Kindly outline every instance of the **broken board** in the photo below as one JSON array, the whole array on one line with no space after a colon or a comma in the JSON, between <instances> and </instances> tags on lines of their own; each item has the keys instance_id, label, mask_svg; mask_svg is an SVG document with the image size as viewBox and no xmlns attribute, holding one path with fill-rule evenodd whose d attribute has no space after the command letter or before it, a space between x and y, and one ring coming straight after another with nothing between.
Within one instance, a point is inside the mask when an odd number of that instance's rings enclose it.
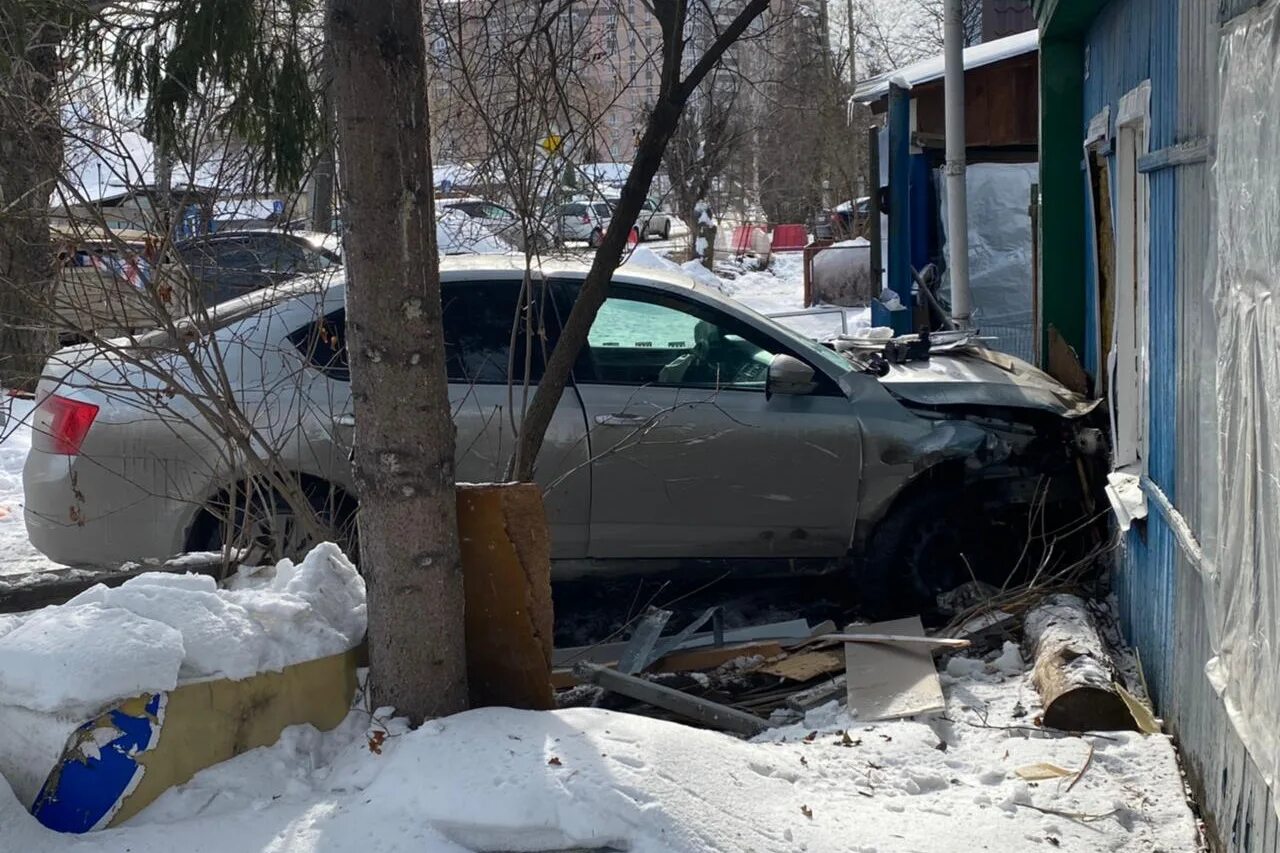
<instances>
[{"instance_id":1,"label":"broken board","mask_svg":"<svg viewBox=\"0 0 1280 853\"><path fill-rule=\"evenodd\" d=\"M843 653L837 650L807 652L790 656L761 667L757 671L768 675L772 675L799 682L807 682L822 675L841 672L845 667L845 658Z\"/></svg>"},{"instance_id":2,"label":"broken board","mask_svg":"<svg viewBox=\"0 0 1280 853\"><path fill-rule=\"evenodd\" d=\"M915 644L865 643L845 644L848 705L850 714L859 721L888 720L944 709L945 701L930 647ZM925 637L924 628L919 616L874 624L848 626L845 634L890 634Z\"/></svg>"}]
</instances>

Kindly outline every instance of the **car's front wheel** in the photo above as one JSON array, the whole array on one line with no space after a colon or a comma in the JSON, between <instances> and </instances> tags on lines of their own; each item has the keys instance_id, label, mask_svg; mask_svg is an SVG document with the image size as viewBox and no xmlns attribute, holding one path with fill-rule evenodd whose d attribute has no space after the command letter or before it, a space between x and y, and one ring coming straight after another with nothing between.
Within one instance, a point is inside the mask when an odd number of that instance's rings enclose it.
<instances>
[{"instance_id":1,"label":"car's front wheel","mask_svg":"<svg viewBox=\"0 0 1280 853\"><path fill-rule=\"evenodd\" d=\"M671 225L669 219L664 223L663 230L661 235L661 239L665 241L669 240L670 238Z\"/></svg>"},{"instance_id":2,"label":"car's front wheel","mask_svg":"<svg viewBox=\"0 0 1280 853\"><path fill-rule=\"evenodd\" d=\"M997 564L1005 564L1001 551L1009 532L1002 525L974 510L974 501L966 500L961 489L942 486L917 490L895 505L871 534L856 579L857 597L864 615L875 618L892 618L920 614L928 621L936 621L939 611L938 596L974 579L991 582L998 571Z\"/></svg>"}]
</instances>

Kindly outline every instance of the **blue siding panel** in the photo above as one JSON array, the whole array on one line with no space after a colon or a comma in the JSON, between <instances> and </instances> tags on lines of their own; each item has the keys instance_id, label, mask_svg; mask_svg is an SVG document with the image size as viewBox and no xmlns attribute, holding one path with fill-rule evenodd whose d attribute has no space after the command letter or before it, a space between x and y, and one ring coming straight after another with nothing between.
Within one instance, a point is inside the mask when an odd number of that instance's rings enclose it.
<instances>
[{"instance_id":1,"label":"blue siding panel","mask_svg":"<svg viewBox=\"0 0 1280 853\"><path fill-rule=\"evenodd\" d=\"M1113 577L1120 618L1128 639L1139 652L1153 700L1179 741L1188 775L1199 796L1206 822L1222 849L1231 853L1280 853L1280 831L1275 796L1241 740L1203 669L1213 653L1206 599L1215 593L1181 549L1164 516L1155 512L1126 535ZM1149 173L1149 378L1148 473L1211 553L1216 523L1216 456L1201 448L1216 441L1212 373L1204 374L1205 360L1212 366L1216 343L1206 264L1215 249L1213 238L1212 162L1163 168ZM1149 147L1153 152L1177 143L1207 141L1211 152L1216 128L1218 17L1221 10L1255 6L1255 0L1109 0L1084 35L1086 60L1081 137L1091 117L1110 106L1113 132L1120 98L1147 79L1151 84ZM1087 329L1085 365L1096 370L1096 271L1091 261L1086 271Z\"/></svg>"},{"instance_id":2,"label":"blue siding panel","mask_svg":"<svg viewBox=\"0 0 1280 853\"><path fill-rule=\"evenodd\" d=\"M1149 80L1151 88L1148 146L1153 151L1174 143L1177 128L1179 24L1177 3L1167 0L1116 0L1104 7L1086 36L1087 61L1082 135L1091 117L1110 107L1113 134L1122 96ZM1148 286L1150 338L1148 344L1150 386L1147 464L1150 478L1174 499L1177 437L1176 372L1177 293L1176 272L1177 244L1177 180L1172 169L1148 175L1150 213ZM1173 629L1176 541L1162 520L1154 517L1128 535L1115 581L1125 633L1139 652L1154 700L1160 708L1172 697ZM1096 304L1096 270L1088 286L1090 306ZM1096 320L1091 311L1088 321L1090 341L1096 336ZM1097 364L1096 350L1091 363Z\"/></svg>"}]
</instances>

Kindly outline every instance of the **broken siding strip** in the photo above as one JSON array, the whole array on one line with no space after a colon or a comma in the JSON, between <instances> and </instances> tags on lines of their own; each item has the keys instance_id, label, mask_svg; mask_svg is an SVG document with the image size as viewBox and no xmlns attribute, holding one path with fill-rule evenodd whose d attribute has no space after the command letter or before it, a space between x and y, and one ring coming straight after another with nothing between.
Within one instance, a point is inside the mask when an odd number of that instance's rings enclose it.
<instances>
[{"instance_id":1,"label":"broken siding strip","mask_svg":"<svg viewBox=\"0 0 1280 853\"><path fill-rule=\"evenodd\" d=\"M1168 526L1189 564L1207 580L1212 581L1216 580L1216 571L1196 537L1191 527L1160 487L1149 478L1143 475L1140 482L1143 490L1151 500Z\"/></svg>"}]
</instances>

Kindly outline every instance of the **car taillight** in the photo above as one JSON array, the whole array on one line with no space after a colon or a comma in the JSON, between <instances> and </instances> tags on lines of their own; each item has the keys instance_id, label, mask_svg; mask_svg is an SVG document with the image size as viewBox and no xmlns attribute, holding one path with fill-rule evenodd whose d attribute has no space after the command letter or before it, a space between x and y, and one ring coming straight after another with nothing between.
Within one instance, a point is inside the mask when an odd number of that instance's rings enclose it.
<instances>
[{"instance_id":1,"label":"car taillight","mask_svg":"<svg viewBox=\"0 0 1280 853\"><path fill-rule=\"evenodd\" d=\"M587 225L591 224L591 220L589 215L585 214L582 217L582 224L587 224Z\"/></svg>"},{"instance_id":2,"label":"car taillight","mask_svg":"<svg viewBox=\"0 0 1280 853\"><path fill-rule=\"evenodd\" d=\"M99 406L56 395L49 395L39 404L33 426L32 445L34 449L57 455L78 455L82 443L99 411Z\"/></svg>"}]
</instances>

